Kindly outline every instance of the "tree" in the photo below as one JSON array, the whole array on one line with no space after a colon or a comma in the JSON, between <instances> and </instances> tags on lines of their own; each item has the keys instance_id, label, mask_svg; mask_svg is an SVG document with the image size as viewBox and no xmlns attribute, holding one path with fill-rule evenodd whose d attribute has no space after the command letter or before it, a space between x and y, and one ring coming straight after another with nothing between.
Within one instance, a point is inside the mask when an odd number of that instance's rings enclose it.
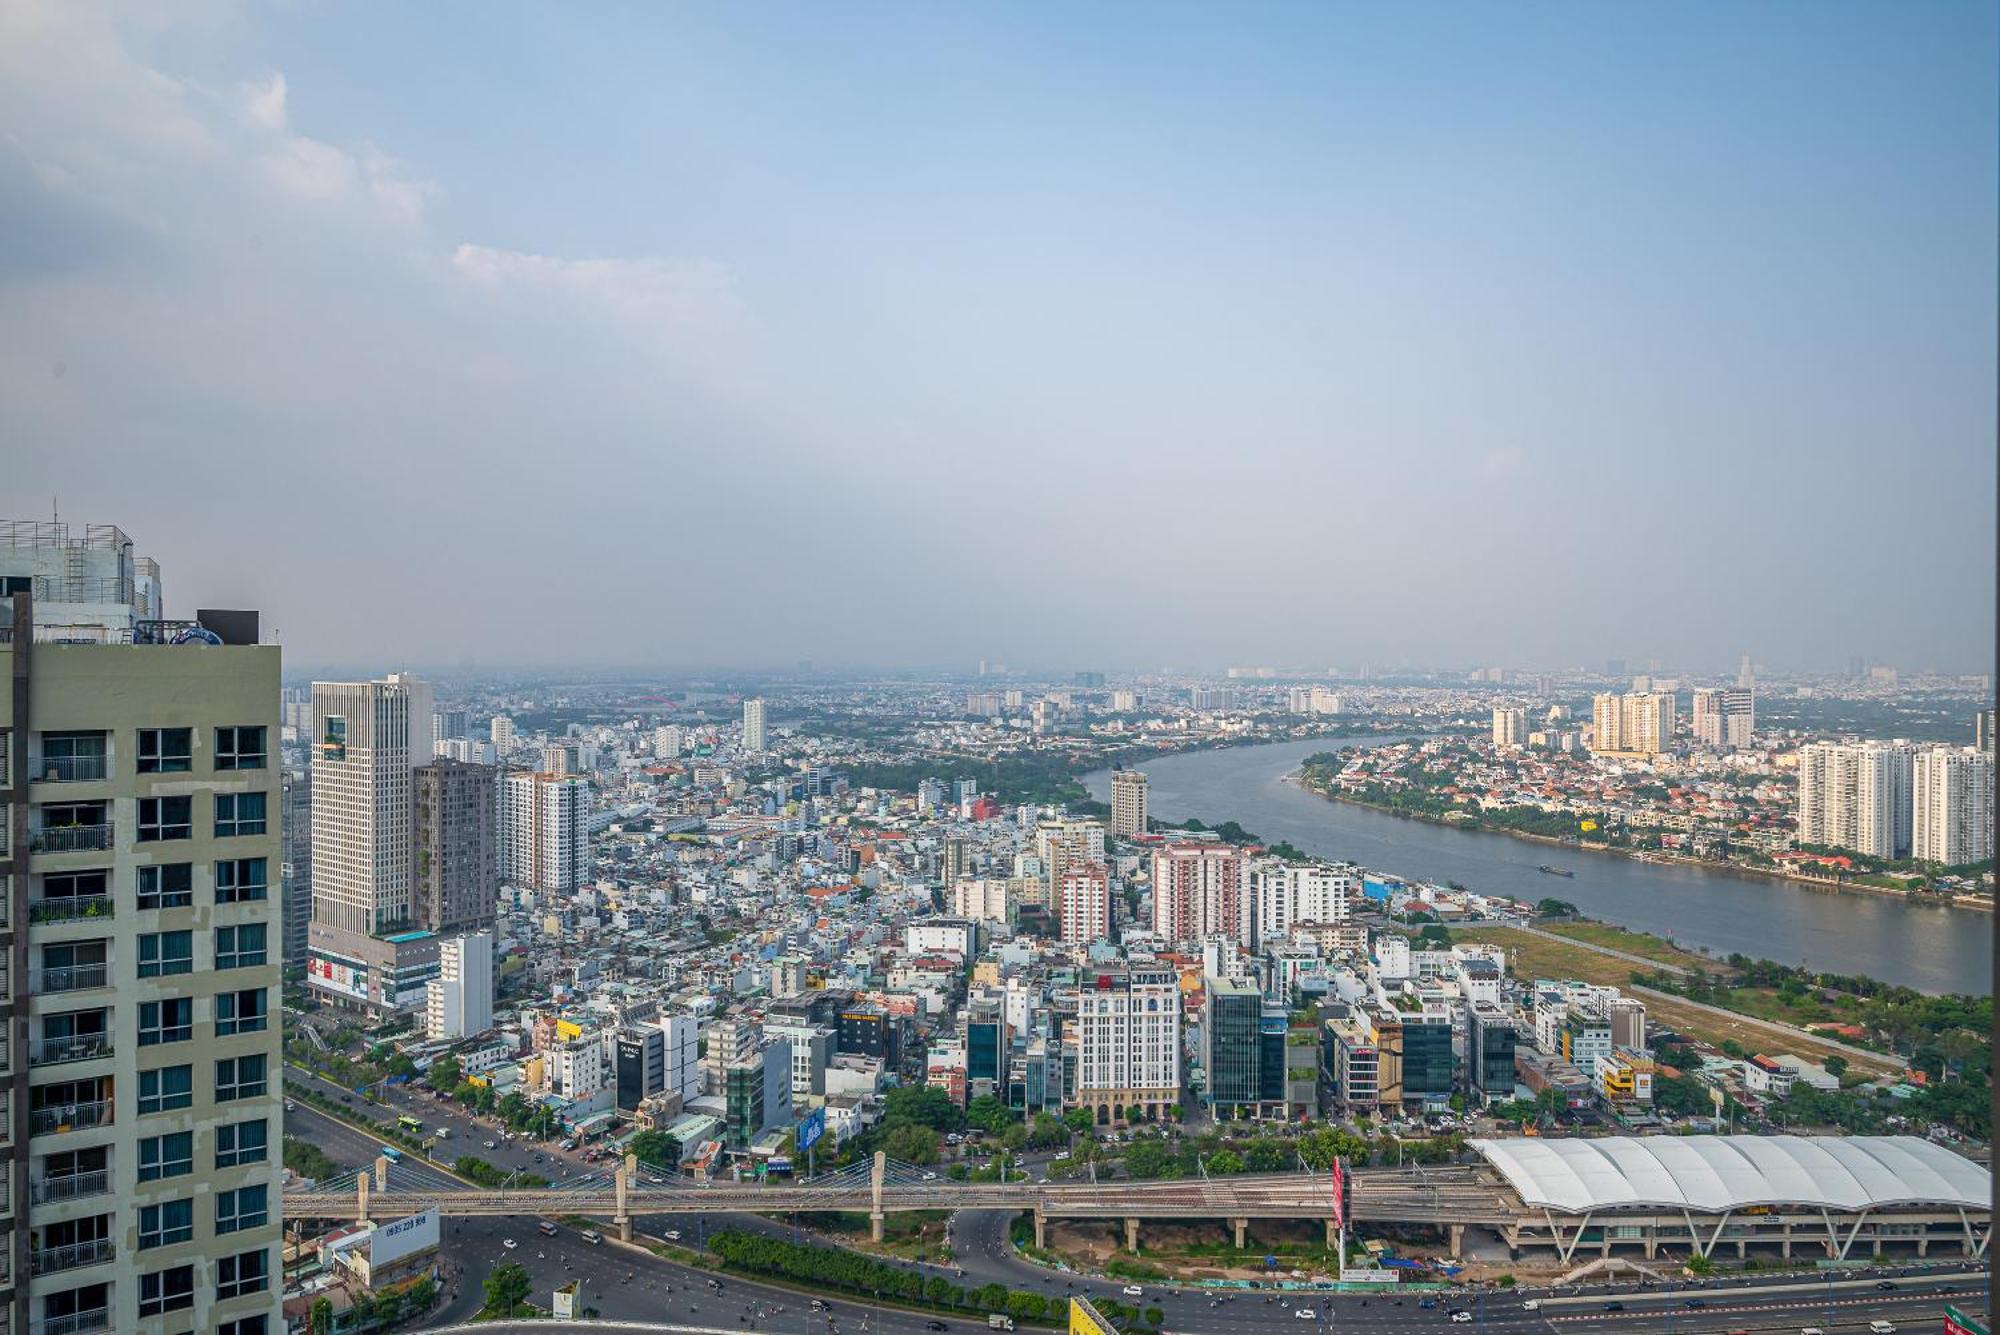
<instances>
[{"instance_id":1,"label":"tree","mask_svg":"<svg viewBox=\"0 0 2000 1335\"><path fill-rule=\"evenodd\" d=\"M527 1271L519 1264L510 1262L501 1265L491 1271L484 1282L485 1305L488 1312L500 1316L519 1315L531 1291L531 1280Z\"/></svg>"},{"instance_id":2,"label":"tree","mask_svg":"<svg viewBox=\"0 0 2000 1335\"><path fill-rule=\"evenodd\" d=\"M627 1152L637 1157L640 1162L670 1169L678 1167L681 1147L678 1140L661 1130L648 1130L635 1135L626 1146Z\"/></svg>"},{"instance_id":3,"label":"tree","mask_svg":"<svg viewBox=\"0 0 2000 1335\"><path fill-rule=\"evenodd\" d=\"M434 1061L426 1073L425 1078L426 1083L435 1090L454 1091L462 1080L461 1064L456 1057L447 1055Z\"/></svg>"},{"instance_id":4,"label":"tree","mask_svg":"<svg viewBox=\"0 0 2000 1335\"><path fill-rule=\"evenodd\" d=\"M333 1327L333 1308L330 1300L323 1297L314 1301L309 1310L309 1329L312 1335L331 1335Z\"/></svg>"},{"instance_id":5,"label":"tree","mask_svg":"<svg viewBox=\"0 0 2000 1335\"><path fill-rule=\"evenodd\" d=\"M1205 1162L1210 1175L1225 1175L1241 1173L1246 1167L1244 1159L1232 1150L1224 1149L1208 1157Z\"/></svg>"},{"instance_id":6,"label":"tree","mask_svg":"<svg viewBox=\"0 0 2000 1335\"><path fill-rule=\"evenodd\" d=\"M906 1124L917 1124L942 1132L956 1131L964 1125L964 1115L943 1089L931 1086L899 1086L889 1091L884 1102L883 1126L886 1131Z\"/></svg>"},{"instance_id":7,"label":"tree","mask_svg":"<svg viewBox=\"0 0 2000 1335\"><path fill-rule=\"evenodd\" d=\"M434 1280L428 1275L422 1278L407 1291L407 1304L414 1312L421 1313L426 1312L435 1304L437 1296L437 1286Z\"/></svg>"},{"instance_id":8,"label":"tree","mask_svg":"<svg viewBox=\"0 0 2000 1335\"><path fill-rule=\"evenodd\" d=\"M920 1166L927 1166L937 1161L939 1150L939 1138L937 1132L928 1126L907 1122L890 1130L885 1137L884 1148L889 1157Z\"/></svg>"},{"instance_id":9,"label":"tree","mask_svg":"<svg viewBox=\"0 0 2000 1335\"><path fill-rule=\"evenodd\" d=\"M1016 1123L1015 1114L999 1099L990 1094L980 1096L972 1100L965 1110L964 1119L966 1125L994 1134L1000 1134L1008 1127Z\"/></svg>"},{"instance_id":10,"label":"tree","mask_svg":"<svg viewBox=\"0 0 2000 1335\"><path fill-rule=\"evenodd\" d=\"M1837 1054L1829 1055L1821 1063L1828 1073L1836 1077L1840 1077L1848 1070L1849 1064L1847 1059Z\"/></svg>"},{"instance_id":11,"label":"tree","mask_svg":"<svg viewBox=\"0 0 2000 1335\"><path fill-rule=\"evenodd\" d=\"M1002 1144L1007 1150L1017 1152L1025 1148L1030 1138L1029 1130L1023 1123L1015 1122L1006 1126L1001 1135Z\"/></svg>"},{"instance_id":12,"label":"tree","mask_svg":"<svg viewBox=\"0 0 2000 1335\"><path fill-rule=\"evenodd\" d=\"M1127 1171L1136 1181L1181 1176L1181 1167L1178 1156L1168 1149L1164 1143L1155 1139L1144 1139L1136 1142L1126 1152L1124 1162Z\"/></svg>"},{"instance_id":13,"label":"tree","mask_svg":"<svg viewBox=\"0 0 2000 1335\"><path fill-rule=\"evenodd\" d=\"M1062 1115L1062 1119L1072 1132L1079 1134L1089 1134L1095 1127L1096 1117L1093 1109L1086 1107L1078 1107L1069 1110Z\"/></svg>"}]
</instances>

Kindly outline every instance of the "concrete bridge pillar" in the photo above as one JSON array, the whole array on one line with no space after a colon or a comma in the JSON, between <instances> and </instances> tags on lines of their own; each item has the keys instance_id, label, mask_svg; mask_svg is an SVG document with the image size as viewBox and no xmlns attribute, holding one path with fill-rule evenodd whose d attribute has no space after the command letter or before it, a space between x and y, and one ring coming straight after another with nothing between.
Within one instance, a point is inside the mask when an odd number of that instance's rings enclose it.
<instances>
[{"instance_id":1,"label":"concrete bridge pillar","mask_svg":"<svg viewBox=\"0 0 2000 1335\"><path fill-rule=\"evenodd\" d=\"M386 1156L378 1156L373 1164L376 1190L386 1192L388 1185L388 1176L390 1164Z\"/></svg>"},{"instance_id":2,"label":"concrete bridge pillar","mask_svg":"<svg viewBox=\"0 0 2000 1335\"><path fill-rule=\"evenodd\" d=\"M356 1223L368 1223L369 1211L370 1179L368 1173L358 1173L356 1177L358 1197L357 1202Z\"/></svg>"},{"instance_id":3,"label":"concrete bridge pillar","mask_svg":"<svg viewBox=\"0 0 2000 1335\"><path fill-rule=\"evenodd\" d=\"M1234 1233L1235 1246L1237 1250L1242 1250L1246 1247L1247 1219L1238 1217L1230 1220Z\"/></svg>"},{"instance_id":4,"label":"concrete bridge pillar","mask_svg":"<svg viewBox=\"0 0 2000 1335\"><path fill-rule=\"evenodd\" d=\"M1738 1239L1735 1244L1737 1256L1739 1260L1747 1258L1747 1240Z\"/></svg>"},{"instance_id":5,"label":"concrete bridge pillar","mask_svg":"<svg viewBox=\"0 0 2000 1335\"><path fill-rule=\"evenodd\" d=\"M1128 1217L1124 1220L1126 1241L1126 1248L1130 1253L1137 1254L1139 1250L1139 1234L1140 1220L1135 1217Z\"/></svg>"},{"instance_id":6,"label":"concrete bridge pillar","mask_svg":"<svg viewBox=\"0 0 2000 1335\"><path fill-rule=\"evenodd\" d=\"M1927 1230L1917 1236L1917 1257L1922 1258L1927 1257L1930 1238Z\"/></svg>"},{"instance_id":7,"label":"concrete bridge pillar","mask_svg":"<svg viewBox=\"0 0 2000 1335\"><path fill-rule=\"evenodd\" d=\"M632 1222L627 1209L628 1177L631 1169L625 1164L621 1164L616 1171L614 1180L615 1204L614 1223L618 1226L621 1240L629 1243L632 1239Z\"/></svg>"},{"instance_id":8,"label":"concrete bridge pillar","mask_svg":"<svg viewBox=\"0 0 2000 1335\"><path fill-rule=\"evenodd\" d=\"M871 1177L871 1198L870 1225L872 1241L880 1245L884 1240L884 1226L885 1218L882 1206L882 1198L886 1169L886 1152L877 1150L873 1158Z\"/></svg>"},{"instance_id":9,"label":"concrete bridge pillar","mask_svg":"<svg viewBox=\"0 0 2000 1335\"><path fill-rule=\"evenodd\" d=\"M1046 1215L1041 1207L1037 1206L1033 1213L1034 1239L1034 1244L1037 1249L1045 1249L1047 1245L1046 1240Z\"/></svg>"},{"instance_id":10,"label":"concrete bridge pillar","mask_svg":"<svg viewBox=\"0 0 2000 1335\"><path fill-rule=\"evenodd\" d=\"M1326 1246L1330 1249L1339 1247L1339 1227L1333 1219L1325 1220L1326 1240ZM1341 1259L1344 1265L1344 1258Z\"/></svg>"},{"instance_id":11,"label":"concrete bridge pillar","mask_svg":"<svg viewBox=\"0 0 2000 1335\"><path fill-rule=\"evenodd\" d=\"M1449 1254L1454 1257L1461 1256L1464 1238L1464 1226L1460 1224L1451 1224L1447 1230L1449 1249Z\"/></svg>"}]
</instances>

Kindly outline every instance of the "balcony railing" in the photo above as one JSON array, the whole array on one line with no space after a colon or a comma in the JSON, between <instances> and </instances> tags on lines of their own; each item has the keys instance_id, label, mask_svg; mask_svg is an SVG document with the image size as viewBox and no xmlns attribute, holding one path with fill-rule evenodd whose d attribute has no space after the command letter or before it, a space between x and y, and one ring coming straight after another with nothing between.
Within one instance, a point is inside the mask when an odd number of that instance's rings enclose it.
<instances>
[{"instance_id":1,"label":"balcony railing","mask_svg":"<svg viewBox=\"0 0 2000 1335\"><path fill-rule=\"evenodd\" d=\"M111 1329L110 1311L107 1307L93 1310L57 1317L45 1317L32 1326L32 1335L91 1335L91 1333Z\"/></svg>"},{"instance_id":2,"label":"balcony railing","mask_svg":"<svg viewBox=\"0 0 2000 1335\"><path fill-rule=\"evenodd\" d=\"M108 757L101 755L82 755L78 756L44 756L38 764L33 778L41 782L88 782L105 780L109 774Z\"/></svg>"},{"instance_id":3,"label":"balcony railing","mask_svg":"<svg viewBox=\"0 0 2000 1335\"><path fill-rule=\"evenodd\" d=\"M33 1274L42 1275L66 1271L111 1260L115 1254L115 1245L107 1238L62 1246L42 1248L32 1253L31 1269Z\"/></svg>"},{"instance_id":4,"label":"balcony railing","mask_svg":"<svg viewBox=\"0 0 2000 1335\"><path fill-rule=\"evenodd\" d=\"M91 964L45 968L36 975L36 993L48 994L104 987L109 985L109 963Z\"/></svg>"},{"instance_id":5,"label":"balcony railing","mask_svg":"<svg viewBox=\"0 0 2000 1335\"><path fill-rule=\"evenodd\" d=\"M96 1059L111 1055L114 1047L109 1033L95 1033L63 1037L47 1037L31 1040L29 1055L30 1067L36 1067Z\"/></svg>"},{"instance_id":6,"label":"balcony railing","mask_svg":"<svg viewBox=\"0 0 2000 1335\"><path fill-rule=\"evenodd\" d=\"M78 1200L105 1194L110 1191L110 1176L108 1170L97 1170L41 1179L32 1182L32 1198L35 1205Z\"/></svg>"},{"instance_id":7,"label":"balcony railing","mask_svg":"<svg viewBox=\"0 0 2000 1335\"><path fill-rule=\"evenodd\" d=\"M30 832L30 851L36 853L54 853L104 851L113 848L114 828L109 822L98 824L82 824L44 827Z\"/></svg>"},{"instance_id":8,"label":"balcony railing","mask_svg":"<svg viewBox=\"0 0 2000 1335\"><path fill-rule=\"evenodd\" d=\"M87 1129L108 1124L112 1121L112 1102L105 1101L35 1108L31 1112L31 1133L40 1135Z\"/></svg>"},{"instance_id":9,"label":"balcony railing","mask_svg":"<svg viewBox=\"0 0 2000 1335\"><path fill-rule=\"evenodd\" d=\"M106 895L75 895L43 899L31 904L31 921L35 923L55 923L89 919L105 919L115 915L115 900Z\"/></svg>"}]
</instances>

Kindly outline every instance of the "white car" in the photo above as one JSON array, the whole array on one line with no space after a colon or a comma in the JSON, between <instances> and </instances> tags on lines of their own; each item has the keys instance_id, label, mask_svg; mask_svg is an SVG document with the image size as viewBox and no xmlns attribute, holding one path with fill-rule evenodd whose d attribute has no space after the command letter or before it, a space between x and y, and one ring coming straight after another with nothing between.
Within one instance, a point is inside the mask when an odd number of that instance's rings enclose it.
<instances>
[{"instance_id":1,"label":"white car","mask_svg":"<svg viewBox=\"0 0 2000 1335\"><path fill-rule=\"evenodd\" d=\"M503 1239L503 1246L510 1251L517 1247L517 1241L511 1237Z\"/></svg>"},{"instance_id":2,"label":"white car","mask_svg":"<svg viewBox=\"0 0 2000 1335\"><path fill-rule=\"evenodd\" d=\"M1522 1304L1523 1309L1527 1311L1534 1311L1539 1310L1541 1303L1539 1299L1527 1299Z\"/></svg>"},{"instance_id":3,"label":"white car","mask_svg":"<svg viewBox=\"0 0 2000 1335\"><path fill-rule=\"evenodd\" d=\"M1133 1297L1139 1297L1143 1296L1143 1289L1138 1285L1128 1285L1123 1288L1122 1292L1124 1296Z\"/></svg>"},{"instance_id":4,"label":"white car","mask_svg":"<svg viewBox=\"0 0 2000 1335\"><path fill-rule=\"evenodd\" d=\"M1892 1322L1877 1319L1871 1322L1869 1328L1871 1335L1895 1335L1896 1328Z\"/></svg>"},{"instance_id":5,"label":"white car","mask_svg":"<svg viewBox=\"0 0 2000 1335\"><path fill-rule=\"evenodd\" d=\"M1294 1317L1298 1319L1309 1320L1317 1320L1317 1314L1314 1309L1302 1307L1294 1310Z\"/></svg>"},{"instance_id":6,"label":"white car","mask_svg":"<svg viewBox=\"0 0 2000 1335\"><path fill-rule=\"evenodd\" d=\"M669 1229L662 1235L666 1240L672 1242L680 1242L682 1235L679 1229Z\"/></svg>"},{"instance_id":7,"label":"white car","mask_svg":"<svg viewBox=\"0 0 2000 1335\"><path fill-rule=\"evenodd\" d=\"M1473 1315L1469 1310L1458 1309L1450 1312L1449 1319L1452 1323L1470 1323L1473 1319Z\"/></svg>"},{"instance_id":8,"label":"white car","mask_svg":"<svg viewBox=\"0 0 2000 1335\"><path fill-rule=\"evenodd\" d=\"M497 1143L492 1139L488 1139L483 1142L483 1147L489 1150L498 1149Z\"/></svg>"}]
</instances>

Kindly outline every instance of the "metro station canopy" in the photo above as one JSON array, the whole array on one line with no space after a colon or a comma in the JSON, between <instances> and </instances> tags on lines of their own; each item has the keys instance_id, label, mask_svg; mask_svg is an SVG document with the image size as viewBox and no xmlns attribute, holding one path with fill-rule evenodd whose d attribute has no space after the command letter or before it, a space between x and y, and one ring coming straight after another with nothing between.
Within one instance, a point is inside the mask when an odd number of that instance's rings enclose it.
<instances>
[{"instance_id":1,"label":"metro station canopy","mask_svg":"<svg viewBox=\"0 0 2000 1335\"><path fill-rule=\"evenodd\" d=\"M1754 1206L1800 1206L1855 1211L1886 1206L1943 1205L1990 1211L1991 1177L1989 1169L1914 1135L1832 1137L1721 1135L1662 1137L1475 1139L1467 1143L1494 1166L1528 1206L1575 1213L1649 1207L1719 1213Z\"/></svg>"}]
</instances>

